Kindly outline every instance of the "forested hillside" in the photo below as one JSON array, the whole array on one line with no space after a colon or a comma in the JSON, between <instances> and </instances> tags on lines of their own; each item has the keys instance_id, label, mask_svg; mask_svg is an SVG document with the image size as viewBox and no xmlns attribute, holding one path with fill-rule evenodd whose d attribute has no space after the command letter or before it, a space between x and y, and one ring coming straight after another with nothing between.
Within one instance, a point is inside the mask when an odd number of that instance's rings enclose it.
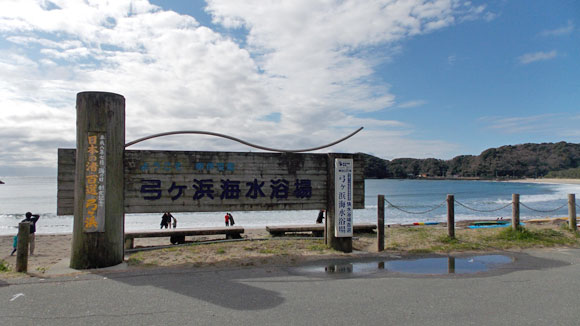
<instances>
[{"instance_id":1,"label":"forested hillside","mask_svg":"<svg viewBox=\"0 0 580 326\"><path fill-rule=\"evenodd\" d=\"M465 178L508 178L543 177L548 175L554 177L573 177L579 174L576 169L580 168L580 144L560 142L558 143L551 143L511 145L487 149L477 156L469 155L461 155L450 160L401 158L388 161L370 155L364 154L366 164L365 173L366 178L414 178L418 177Z\"/></svg>"}]
</instances>

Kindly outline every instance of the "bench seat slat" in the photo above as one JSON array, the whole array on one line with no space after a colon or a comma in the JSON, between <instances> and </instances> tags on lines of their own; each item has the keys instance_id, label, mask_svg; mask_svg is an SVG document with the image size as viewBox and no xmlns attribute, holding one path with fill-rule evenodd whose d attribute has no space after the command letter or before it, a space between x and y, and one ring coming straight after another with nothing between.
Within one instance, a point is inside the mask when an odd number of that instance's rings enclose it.
<instances>
[{"instance_id":1,"label":"bench seat slat","mask_svg":"<svg viewBox=\"0 0 580 326\"><path fill-rule=\"evenodd\" d=\"M284 225L266 226L267 231L272 234L277 234L293 232L324 232L324 224L311 224L309 225ZM373 232L376 228L376 224L368 223L362 223L358 224L355 224L353 228L353 232Z\"/></svg>"},{"instance_id":2,"label":"bench seat slat","mask_svg":"<svg viewBox=\"0 0 580 326\"><path fill-rule=\"evenodd\" d=\"M209 228L183 229L164 230L144 231L130 231L125 233L125 239L156 237L186 236L210 235L223 234L239 234L244 233L244 227L223 227L213 228Z\"/></svg>"}]
</instances>

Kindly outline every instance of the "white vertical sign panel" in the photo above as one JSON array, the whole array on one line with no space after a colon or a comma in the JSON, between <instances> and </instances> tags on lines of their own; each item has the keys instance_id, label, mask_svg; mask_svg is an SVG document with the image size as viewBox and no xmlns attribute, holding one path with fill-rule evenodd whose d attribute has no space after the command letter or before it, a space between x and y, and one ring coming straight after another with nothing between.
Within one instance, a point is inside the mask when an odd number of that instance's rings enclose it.
<instances>
[{"instance_id":1,"label":"white vertical sign panel","mask_svg":"<svg viewBox=\"0 0 580 326\"><path fill-rule=\"evenodd\" d=\"M353 168L354 166L353 159L339 159L335 159L335 237L353 237Z\"/></svg>"}]
</instances>

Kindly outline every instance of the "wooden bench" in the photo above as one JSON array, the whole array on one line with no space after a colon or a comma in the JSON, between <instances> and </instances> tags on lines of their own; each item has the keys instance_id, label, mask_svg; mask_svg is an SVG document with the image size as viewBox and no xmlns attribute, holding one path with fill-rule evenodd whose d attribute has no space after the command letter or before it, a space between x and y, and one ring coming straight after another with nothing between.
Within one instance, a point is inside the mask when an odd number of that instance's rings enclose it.
<instances>
[{"instance_id":1,"label":"wooden bench","mask_svg":"<svg viewBox=\"0 0 580 326\"><path fill-rule=\"evenodd\" d=\"M308 225L296 225L266 226L266 230L273 236L282 236L288 233L304 233L311 232L315 236L321 237L324 233L324 224L310 224ZM368 223L362 223L360 224L355 224L353 228L354 233L371 233L375 232L376 228L376 224Z\"/></svg>"},{"instance_id":2,"label":"wooden bench","mask_svg":"<svg viewBox=\"0 0 580 326\"><path fill-rule=\"evenodd\" d=\"M134 231L126 232L124 236L125 245L125 249L132 249L134 246L134 238L140 238L165 237L169 237L172 244L178 244L185 243L185 237L188 236L217 235L224 234L227 239L240 239L243 232L244 234L244 227L215 227L207 228L183 229L144 231Z\"/></svg>"}]
</instances>

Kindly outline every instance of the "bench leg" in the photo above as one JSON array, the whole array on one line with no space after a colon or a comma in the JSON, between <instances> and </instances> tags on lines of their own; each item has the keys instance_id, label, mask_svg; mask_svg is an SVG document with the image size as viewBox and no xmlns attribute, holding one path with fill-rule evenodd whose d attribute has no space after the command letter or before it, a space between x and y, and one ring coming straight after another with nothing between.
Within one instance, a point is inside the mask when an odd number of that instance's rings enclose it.
<instances>
[{"instance_id":1,"label":"bench leg","mask_svg":"<svg viewBox=\"0 0 580 326\"><path fill-rule=\"evenodd\" d=\"M240 233L227 233L226 235L226 239L241 239L242 237Z\"/></svg>"},{"instance_id":2,"label":"bench leg","mask_svg":"<svg viewBox=\"0 0 580 326\"><path fill-rule=\"evenodd\" d=\"M134 239L132 238L127 238L125 239L124 248L127 249L133 249L134 245Z\"/></svg>"},{"instance_id":3,"label":"bench leg","mask_svg":"<svg viewBox=\"0 0 580 326\"><path fill-rule=\"evenodd\" d=\"M181 244L185 243L185 236L171 236L170 239L170 243L173 244Z\"/></svg>"}]
</instances>

